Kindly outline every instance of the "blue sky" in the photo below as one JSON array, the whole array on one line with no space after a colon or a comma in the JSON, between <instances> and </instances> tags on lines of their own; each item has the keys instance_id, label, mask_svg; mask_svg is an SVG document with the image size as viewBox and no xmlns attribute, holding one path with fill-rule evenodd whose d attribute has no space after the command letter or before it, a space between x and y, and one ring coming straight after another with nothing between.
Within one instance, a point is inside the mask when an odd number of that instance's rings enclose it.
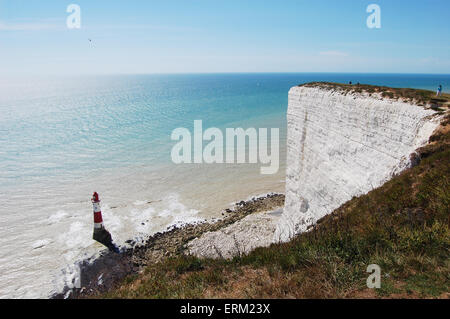
<instances>
[{"instance_id":1,"label":"blue sky","mask_svg":"<svg viewBox=\"0 0 450 319\"><path fill-rule=\"evenodd\" d=\"M129 0L125 1L85 0L0 0L0 73L5 74L106 74L129 73L194 73L223 72L378 72L401 73L450 73L450 1L446 0L302 0L255 1L175 0L153 1ZM66 28L67 6L72 3L78 4L81 9L81 29ZM374 3L381 7L381 29L370 29L366 26L367 6Z\"/></svg>"}]
</instances>

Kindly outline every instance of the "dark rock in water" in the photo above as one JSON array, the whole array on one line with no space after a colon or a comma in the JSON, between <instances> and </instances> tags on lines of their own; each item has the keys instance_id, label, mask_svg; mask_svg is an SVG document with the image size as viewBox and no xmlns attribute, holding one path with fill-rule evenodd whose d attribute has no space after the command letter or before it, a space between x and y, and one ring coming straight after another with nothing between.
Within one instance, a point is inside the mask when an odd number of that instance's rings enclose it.
<instances>
[{"instance_id":1,"label":"dark rock in water","mask_svg":"<svg viewBox=\"0 0 450 319\"><path fill-rule=\"evenodd\" d=\"M95 228L94 231L93 235L93 239L107 247L110 251L116 252L120 252L117 246L112 242L112 238L110 233L104 228Z\"/></svg>"}]
</instances>

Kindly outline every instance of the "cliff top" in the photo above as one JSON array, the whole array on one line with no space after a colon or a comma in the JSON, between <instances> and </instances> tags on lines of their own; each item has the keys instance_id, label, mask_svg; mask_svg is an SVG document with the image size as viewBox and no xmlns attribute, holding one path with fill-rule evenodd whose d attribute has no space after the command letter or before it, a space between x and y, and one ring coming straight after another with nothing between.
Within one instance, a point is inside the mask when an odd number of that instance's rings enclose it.
<instances>
[{"instance_id":1,"label":"cliff top","mask_svg":"<svg viewBox=\"0 0 450 319\"><path fill-rule=\"evenodd\" d=\"M300 84L299 87L318 87L326 89L339 91L345 93L366 93L370 96L374 95L378 95L384 98L388 98L423 106L428 106L434 110L439 111L443 111L450 107L450 94L444 92L441 96L437 97L435 92L429 90L406 88L396 88L364 84L345 84L329 82L310 82L308 83Z\"/></svg>"}]
</instances>

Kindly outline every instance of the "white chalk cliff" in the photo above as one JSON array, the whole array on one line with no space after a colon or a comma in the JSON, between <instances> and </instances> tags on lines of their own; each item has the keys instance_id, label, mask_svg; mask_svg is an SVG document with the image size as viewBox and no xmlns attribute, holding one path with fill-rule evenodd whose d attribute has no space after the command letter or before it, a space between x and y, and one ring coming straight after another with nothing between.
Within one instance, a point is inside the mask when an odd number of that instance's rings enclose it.
<instances>
[{"instance_id":1,"label":"white chalk cliff","mask_svg":"<svg viewBox=\"0 0 450 319\"><path fill-rule=\"evenodd\" d=\"M429 138L439 124L433 110L403 102L362 93L348 93L335 89L316 86L301 86L290 88L287 116L288 133L287 140L287 162L285 204L284 210L276 226L274 241L285 241L297 234L306 230L308 226L354 197L365 193L381 185L393 176L411 165L410 155L418 148L427 143Z\"/></svg>"}]
</instances>

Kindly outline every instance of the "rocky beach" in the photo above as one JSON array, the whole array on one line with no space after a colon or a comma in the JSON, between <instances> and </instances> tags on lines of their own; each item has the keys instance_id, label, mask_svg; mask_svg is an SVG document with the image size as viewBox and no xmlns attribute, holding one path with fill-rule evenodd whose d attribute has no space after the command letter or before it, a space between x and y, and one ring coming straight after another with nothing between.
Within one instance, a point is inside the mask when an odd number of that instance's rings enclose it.
<instances>
[{"instance_id":1,"label":"rocky beach","mask_svg":"<svg viewBox=\"0 0 450 319\"><path fill-rule=\"evenodd\" d=\"M98 258L85 260L79 264L80 274L80 282L78 289L74 280L71 285L67 285L63 291L51 297L55 299L76 298L87 298L107 292L117 286L128 276L137 275L147 266L181 255L195 255L207 257L229 257L238 253L248 252L257 244L249 245L247 241L252 232L248 232L245 222L240 228L239 223L250 217L259 220L263 220L262 225L275 227L274 224L263 222L270 214L277 216L284 203L284 194L269 193L267 195L236 203L233 208L223 210L221 219L207 222L188 224L178 227L169 228L163 232L158 232L141 242L127 241L128 247L120 247L120 254L105 250ZM231 235L235 240L223 244L214 250L200 248L209 236L216 236L234 225L235 229L233 231L237 236ZM272 232L266 239L262 239L262 244L271 242ZM244 228L247 236L242 236ZM259 228L256 232L261 233ZM211 252L206 255L206 251Z\"/></svg>"}]
</instances>

